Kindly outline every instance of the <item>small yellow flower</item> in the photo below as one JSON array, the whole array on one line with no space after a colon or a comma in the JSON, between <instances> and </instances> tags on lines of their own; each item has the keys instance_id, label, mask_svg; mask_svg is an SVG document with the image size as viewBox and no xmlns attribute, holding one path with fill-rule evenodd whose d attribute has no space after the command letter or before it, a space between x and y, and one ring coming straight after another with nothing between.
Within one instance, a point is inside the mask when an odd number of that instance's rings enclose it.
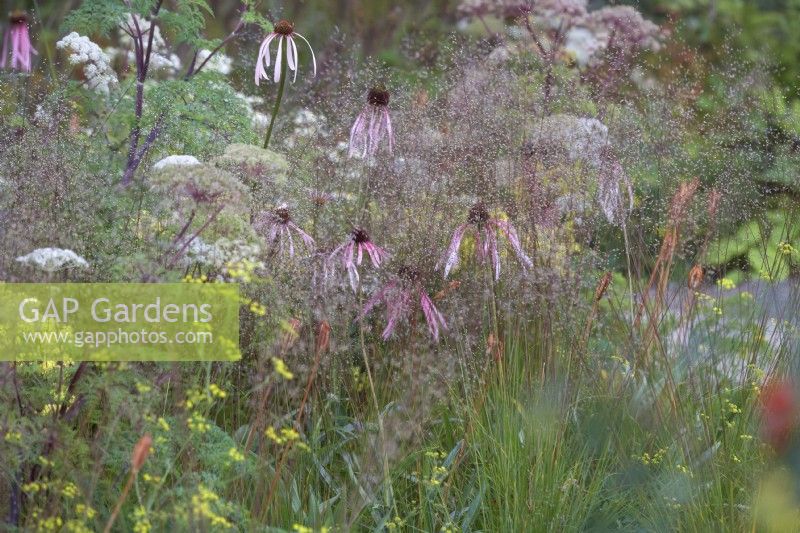
<instances>
[{"instance_id":1,"label":"small yellow flower","mask_svg":"<svg viewBox=\"0 0 800 533\"><path fill-rule=\"evenodd\" d=\"M728 278L722 278L718 280L717 281L717 285L721 287L722 289L727 290L731 290L735 288L736 286L733 280L732 280Z\"/></svg>"},{"instance_id":2,"label":"small yellow flower","mask_svg":"<svg viewBox=\"0 0 800 533\"><path fill-rule=\"evenodd\" d=\"M22 438L21 432L15 431L9 431L5 433L4 440L10 443L20 443Z\"/></svg>"},{"instance_id":3,"label":"small yellow flower","mask_svg":"<svg viewBox=\"0 0 800 533\"><path fill-rule=\"evenodd\" d=\"M189 419L187 419L187 423L190 430L200 433L204 433L211 429L211 425L207 421L201 414L197 412L193 412Z\"/></svg>"},{"instance_id":4,"label":"small yellow flower","mask_svg":"<svg viewBox=\"0 0 800 533\"><path fill-rule=\"evenodd\" d=\"M62 495L66 498L71 499L77 496L79 492L77 486L71 482L67 482L63 487L61 491Z\"/></svg>"},{"instance_id":5,"label":"small yellow flower","mask_svg":"<svg viewBox=\"0 0 800 533\"><path fill-rule=\"evenodd\" d=\"M266 315L266 307L256 301L252 301L249 306L250 311L258 316L262 316Z\"/></svg>"},{"instance_id":6,"label":"small yellow flower","mask_svg":"<svg viewBox=\"0 0 800 533\"><path fill-rule=\"evenodd\" d=\"M287 380L291 380L294 378L294 374L290 371L283 360L277 357L272 357L271 361L272 361L276 373L278 373L282 377Z\"/></svg>"},{"instance_id":7,"label":"small yellow flower","mask_svg":"<svg viewBox=\"0 0 800 533\"><path fill-rule=\"evenodd\" d=\"M796 251L790 243L786 242L781 242L778 246L779 252L784 255L789 255L795 252Z\"/></svg>"},{"instance_id":8,"label":"small yellow flower","mask_svg":"<svg viewBox=\"0 0 800 533\"><path fill-rule=\"evenodd\" d=\"M214 397L221 398L225 398L228 394L218 386L215 384L210 384L208 388L209 393Z\"/></svg>"},{"instance_id":9,"label":"small yellow flower","mask_svg":"<svg viewBox=\"0 0 800 533\"><path fill-rule=\"evenodd\" d=\"M170 426L167 422L163 417L159 417L157 420L157 424L159 428L166 432L170 431Z\"/></svg>"},{"instance_id":10,"label":"small yellow flower","mask_svg":"<svg viewBox=\"0 0 800 533\"><path fill-rule=\"evenodd\" d=\"M81 503L77 503L75 507L75 511L77 515L85 516L88 519L93 519L96 515L96 511L91 507Z\"/></svg>"},{"instance_id":11,"label":"small yellow flower","mask_svg":"<svg viewBox=\"0 0 800 533\"><path fill-rule=\"evenodd\" d=\"M147 384L139 382L136 382L135 386L139 394L144 394L152 390L151 386Z\"/></svg>"},{"instance_id":12,"label":"small yellow flower","mask_svg":"<svg viewBox=\"0 0 800 533\"><path fill-rule=\"evenodd\" d=\"M231 447L228 452L228 456L232 461L236 462L240 462L245 460L245 456L238 450L234 447Z\"/></svg>"}]
</instances>

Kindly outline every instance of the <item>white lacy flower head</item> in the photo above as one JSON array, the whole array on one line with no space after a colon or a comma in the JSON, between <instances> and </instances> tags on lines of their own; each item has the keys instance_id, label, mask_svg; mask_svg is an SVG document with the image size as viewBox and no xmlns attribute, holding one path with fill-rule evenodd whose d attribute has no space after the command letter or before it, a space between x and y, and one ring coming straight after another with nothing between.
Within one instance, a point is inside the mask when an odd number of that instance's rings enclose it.
<instances>
[{"instance_id":1,"label":"white lacy flower head","mask_svg":"<svg viewBox=\"0 0 800 533\"><path fill-rule=\"evenodd\" d=\"M574 25L578 21L587 15L587 0L539 0L533 4L533 14L548 27L554 30L568 28Z\"/></svg>"},{"instance_id":2,"label":"white lacy flower head","mask_svg":"<svg viewBox=\"0 0 800 533\"><path fill-rule=\"evenodd\" d=\"M15 261L32 266L48 272L53 272L64 269L78 267L83 268L88 267L88 262L83 258L71 250L67 249L53 248L48 247L34 250L28 254L23 256L17 257Z\"/></svg>"},{"instance_id":3,"label":"white lacy flower head","mask_svg":"<svg viewBox=\"0 0 800 533\"><path fill-rule=\"evenodd\" d=\"M564 47L564 51L575 60L578 65L582 67L588 65L595 54L604 48L605 44L589 29L582 27L574 27L567 32Z\"/></svg>"},{"instance_id":4,"label":"white lacy flower head","mask_svg":"<svg viewBox=\"0 0 800 533\"><path fill-rule=\"evenodd\" d=\"M528 150L546 157L555 158L566 157L569 162L575 162L582 161L599 169L603 162L602 154L609 142L608 129L603 123L596 119L563 114L557 114L544 118L541 122L533 131L528 146Z\"/></svg>"},{"instance_id":5,"label":"white lacy flower head","mask_svg":"<svg viewBox=\"0 0 800 533\"><path fill-rule=\"evenodd\" d=\"M246 95L237 91L236 96L246 105L253 127L258 130L266 130L269 123L270 118L271 117L254 109L256 105L261 105L264 103L263 98L256 96Z\"/></svg>"},{"instance_id":6,"label":"white lacy flower head","mask_svg":"<svg viewBox=\"0 0 800 533\"><path fill-rule=\"evenodd\" d=\"M214 71L226 76L231 73L233 64L232 58L218 51L205 65L204 70ZM198 66L204 63L211 54L211 50L203 49L198 52L196 64Z\"/></svg>"},{"instance_id":7,"label":"white lacy flower head","mask_svg":"<svg viewBox=\"0 0 800 533\"><path fill-rule=\"evenodd\" d=\"M160 28L157 24L153 29L152 47L149 66L154 70L165 70L173 74L181 69L181 59L175 54L170 52L166 42L161 34ZM150 26L150 22L136 15L128 14L126 19L122 26L123 30L120 36L120 42L122 49L118 52L125 55L129 63L135 63L134 44L128 32L136 34L138 25L138 30L145 34L149 34Z\"/></svg>"},{"instance_id":8,"label":"white lacy flower head","mask_svg":"<svg viewBox=\"0 0 800 533\"><path fill-rule=\"evenodd\" d=\"M111 58L100 47L85 36L81 36L76 32L71 32L56 43L56 47L69 53L68 60L71 65L82 66L87 85L91 90L103 94L108 95L111 87L119 83L116 74L111 67Z\"/></svg>"},{"instance_id":9,"label":"white lacy flower head","mask_svg":"<svg viewBox=\"0 0 800 533\"><path fill-rule=\"evenodd\" d=\"M293 122L295 128L290 136L285 139L285 144L290 148L295 146L298 137L312 137L319 135L327 137L329 133L326 126L327 122L325 117L310 110L305 108L300 110L294 115Z\"/></svg>"},{"instance_id":10,"label":"white lacy flower head","mask_svg":"<svg viewBox=\"0 0 800 533\"><path fill-rule=\"evenodd\" d=\"M200 165L201 163L198 159L190 155L171 155L162 159L153 165L153 170L158 170L172 166L189 166Z\"/></svg>"}]
</instances>

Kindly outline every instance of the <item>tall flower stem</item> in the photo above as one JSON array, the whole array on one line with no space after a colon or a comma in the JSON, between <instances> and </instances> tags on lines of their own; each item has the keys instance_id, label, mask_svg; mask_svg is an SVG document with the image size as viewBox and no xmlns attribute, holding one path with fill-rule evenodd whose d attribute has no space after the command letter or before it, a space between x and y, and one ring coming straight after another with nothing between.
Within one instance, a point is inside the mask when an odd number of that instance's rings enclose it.
<instances>
[{"instance_id":1,"label":"tall flower stem","mask_svg":"<svg viewBox=\"0 0 800 533\"><path fill-rule=\"evenodd\" d=\"M279 85L275 103L273 108L269 126L265 137L264 148L268 148L272 133L276 117L279 111L284 91L286 76L287 78L287 59L288 39L281 37L286 41L281 53L281 62L282 60Z\"/></svg>"},{"instance_id":2,"label":"tall flower stem","mask_svg":"<svg viewBox=\"0 0 800 533\"><path fill-rule=\"evenodd\" d=\"M379 436L381 443L381 452L384 474L384 481L386 488L386 506L394 509L395 513L397 513L396 503L394 497L393 484L390 474L387 450L386 446L387 440L383 420L383 416L379 406L368 354L365 341L364 329L363 322L359 321L359 334L360 346L373 402L373 406L376 411L379 432ZM363 307L360 297L359 299L359 308Z\"/></svg>"}]
</instances>

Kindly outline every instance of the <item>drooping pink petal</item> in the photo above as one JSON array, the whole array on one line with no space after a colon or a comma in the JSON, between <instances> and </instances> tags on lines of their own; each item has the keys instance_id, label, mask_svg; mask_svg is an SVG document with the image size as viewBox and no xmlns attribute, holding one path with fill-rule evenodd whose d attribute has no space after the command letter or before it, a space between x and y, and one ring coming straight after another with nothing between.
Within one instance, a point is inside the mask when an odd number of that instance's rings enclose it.
<instances>
[{"instance_id":1,"label":"drooping pink petal","mask_svg":"<svg viewBox=\"0 0 800 533\"><path fill-rule=\"evenodd\" d=\"M313 72L313 76L315 77L317 72L317 68L315 56L314 52L310 44L306 38L300 34L294 31L293 35L298 37L304 40L308 47L310 51L312 56Z\"/></svg>"},{"instance_id":2,"label":"drooping pink petal","mask_svg":"<svg viewBox=\"0 0 800 533\"><path fill-rule=\"evenodd\" d=\"M389 152L393 154L394 142L394 137L390 115L388 109L384 107L382 111L384 124L387 132L388 144Z\"/></svg>"},{"instance_id":3,"label":"drooping pink petal","mask_svg":"<svg viewBox=\"0 0 800 533\"><path fill-rule=\"evenodd\" d=\"M373 264L376 268L380 267L383 258L388 254L382 249L373 243L369 242L364 244Z\"/></svg>"},{"instance_id":4,"label":"drooping pink petal","mask_svg":"<svg viewBox=\"0 0 800 533\"><path fill-rule=\"evenodd\" d=\"M343 263L346 268L350 268L351 266L355 266L354 261L355 242L350 241L344 250L343 255Z\"/></svg>"},{"instance_id":5,"label":"drooping pink petal","mask_svg":"<svg viewBox=\"0 0 800 533\"><path fill-rule=\"evenodd\" d=\"M286 37L287 43L287 61L288 67L293 73L293 84L296 80L297 72L297 53L296 46L293 39L291 35Z\"/></svg>"},{"instance_id":6,"label":"drooping pink petal","mask_svg":"<svg viewBox=\"0 0 800 533\"><path fill-rule=\"evenodd\" d=\"M284 227L284 231L288 238L289 242L289 256L293 258L294 256L294 247L293 238L291 232L288 227Z\"/></svg>"},{"instance_id":7,"label":"drooping pink petal","mask_svg":"<svg viewBox=\"0 0 800 533\"><path fill-rule=\"evenodd\" d=\"M357 292L357 288L360 280L358 272L356 267L351 261L347 266L347 270L351 287L354 292Z\"/></svg>"},{"instance_id":8,"label":"drooping pink petal","mask_svg":"<svg viewBox=\"0 0 800 533\"><path fill-rule=\"evenodd\" d=\"M373 156L377 150L376 133L376 127L379 127L379 122L377 119L377 114L374 107L370 105L370 111L369 124L367 128L367 147L365 155Z\"/></svg>"},{"instance_id":9,"label":"drooping pink petal","mask_svg":"<svg viewBox=\"0 0 800 533\"><path fill-rule=\"evenodd\" d=\"M315 242L313 238L299 227L298 225L290 221L288 224L289 228L290 228L300 235L305 245L310 248L314 247Z\"/></svg>"},{"instance_id":10,"label":"drooping pink petal","mask_svg":"<svg viewBox=\"0 0 800 533\"><path fill-rule=\"evenodd\" d=\"M507 220L495 219L492 222L506 237L511 245L524 270L532 267L533 263L531 259L524 252L522 248L520 239L516 230Z\"/></svg>"},{"instance_id":11,"label":"drooping pink petal","mask_svg":"<svg viewBox=\"0 0 800 533\"><path fill-rule=\"evenodd\" d=\"M459 261L459 250L465 233L469 226L468 224L459 225L454 232L449 246L444 259L444 278L447 278L451 269L457 265Z\"/></svg>"},{"instance_id":12,"label":"drooping pink petal","mask_svg":"<svg viewBox=\"0 0 800 533\"><path fill-rule=\"evenodd\" d=\"M389 339L395 330L402 317L408 313L410 294L407 290L401 290L396 294L394 298L386 299L387 311L387 324L382 333L382 337L384 341Z\"/></svg>"},{"instance_id":13,"label":"drooping pink petal","mask_svg":"<svg viewBox=\"0 0 800 533\"><path fill-rule=\"evenodd\" d=\"M259 85L261 79L268 79L266 68L270 66L271 61L269 47L272 41L277 37L277 33L270 33L261 44L257 58L255 72L255 81L256 85Z\"/></svg>"},{"instance_id":14,"label":"drooping pink petal","mask_svg":"<svg viewBox=\"0 0 800 533\"><path fill-rule=\"evenodd\" d=\"M348 157L352 157L358 154L362 154L361 156L366 153L366 145L367 141L365 133L365 125L367 109L364 109L357 117L351 129L350 134Z\"/></svg>"},{"instance_id":15,"label":"drooping pink petal","mask_svg":"<svg viewBox=\"0 0 800 533\"><path fill-rule=\"evenodd\" d=\"M281 72L283 57L283 46L285 39L284 35L279 37L276 59L274 68L274 72L273 79L274 83L279 83L281 76Z\"/></svg>"},{"instance_id":16,"label":"drooping pink petal","mask_svg":"<svg viewBox=\"0 0 800 533\"><path fill-rule=\"evenodd\" d=\"M447 327L443 317L424 290L420 289L420 304L428 326L429 330L436 341L439 339L439 328L447 329Z\"/></svg>"},{"instance_id":17,"label":"drooping pink petal","mask_svg":"<svg viewBox=\"0 0 800 533\"><path fill-rule=\"evenodd\" d=\"M8 53L8 46L10 38L10 29L6 31L3 39L2 58L0 58L0 68L6 68L7 57Z\"/></svg>"}]
</instances>

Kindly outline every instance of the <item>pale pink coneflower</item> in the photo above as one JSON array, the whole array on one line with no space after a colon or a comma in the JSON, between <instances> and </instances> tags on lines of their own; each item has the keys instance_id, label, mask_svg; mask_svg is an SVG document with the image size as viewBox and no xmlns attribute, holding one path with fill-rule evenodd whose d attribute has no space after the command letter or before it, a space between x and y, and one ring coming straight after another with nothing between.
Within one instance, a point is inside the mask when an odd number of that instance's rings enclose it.
<instances>
[{"instance_id":1,"label":"pale pink coneflower","mask_svg":"<svg viewBox=\"0 0 800 533\"><path fill-rule=\"evenodd\" d=\"M295 37L302 39L307 44L312 56L313 72L316 77L316 62L314 52L308 40L300 34L295 32L293 23L281 19L274 27L273 31L262 42L257 58L255 70L255 84L259 85L261 79L270 79L267 70L271 63L270 46L273 40L278 39L278 44L272 80L277 84L281 77L283 54L283 47L286 46L286 58L288 68L294 72L293 81L296 80L298 65L298 51Z\"/></svg>"},{"instance_id":2,"label":"pale pink coneflower","mask_svg":"<svg viewBox=\"0 0 800 533\"><path fill-rule=\"evenodd\" d=\"M286 244L288 241L288 252L290 257L294 257L295 250L293 233L297 235L308 249L313 249L315 243L313 238L299 227L293 220L287 205L281 205L273 212L262 212L258 216L253 224L254 228L259 232L263 232L265 240L268 246L275 249L282 254L286 248Z\"/></svg>"},{"instance_id":3,"label":"pale pink coneflower","mask_svg":"<svg viewBox=\"0 0 800 533\"><path fill-rule=\"evenodd\" d=\"M457 227L452 236L450 244L440 264L444 266L444 275L446 279L450 272L459 262L459 252L462 241L467 232L471 230L474 231L476 255L480 263L490 257L495 275L495 280L499 280L500 270L500 259L497 238L499 233L504 235L520 262L524 271L532 266L532 262L522 249L520 239L516 230L510 222L504 219L492 217L483 203L478 203L470 209L467 222Z\"/></svg>"},{"instance_id":4,"label":"pale pink coneflower","mask_svg":"<svg viewBox=\"0 0 800 533\"><path fill-rule=\"evenodd\" d=\"M360 228L355 228L352 231L348 240L337 247L329 256L329 261L334 260L337 256L341 258L343 265L348 273L350 284L354 292L357 291L358 284L360 279L357 268L362 264L364 253L366 252L375 268L379 268L381 264L389 255L384 249L374 244L366 231Z\"/></svg>"},{"instance_id":5,"label":"pale pink coneflower","mask_svg":"<svg viewBox=\"0 0 800 533\"><path fill-rule=\"evenodd\" d=\"M359 318L362 319L377 306L383 303L386 307L386 325L382 333L382 338L387 341L392 335L401 321L410 318L418 305L423 314L430 332L436 342L439 338L440 330L447 330L447 325L443 316L434 305L433 301L424 288L419 272L414 269L404 266L399 269L397 275L374 293L366 303Z\"/></svg>"},{"instance_id":6,"label":"pale pink coneflower","mask_svg":"<svg viewBox=\"0 0 800 533\"><path fill-rule=\"evenodd\" d=\"M352 157L357 156L362 158L375 156L382 141L386 138L389 152L393 152L394 142L394 136L388 107L390 96L388 91L380 87L374 87L368 92L366 105L357 117L351 129L348 156Z\"/></svg>"},{"instance_id":7,"label":"pale pink coneflower","mask_svg":"<svg viewBox=\"0 0 800 533\"><path fill-rule=\"evenodd\" d=\"M0 60L0 68L6 68L9 52L11 56L10 69L28 72L32 71L32 55L38 55L31 42L29 33L28 22L28 15L23 11L15 11L9 14L9 27L6 31L3 42L2 53Z\"/></svg>"}]
</instances>

